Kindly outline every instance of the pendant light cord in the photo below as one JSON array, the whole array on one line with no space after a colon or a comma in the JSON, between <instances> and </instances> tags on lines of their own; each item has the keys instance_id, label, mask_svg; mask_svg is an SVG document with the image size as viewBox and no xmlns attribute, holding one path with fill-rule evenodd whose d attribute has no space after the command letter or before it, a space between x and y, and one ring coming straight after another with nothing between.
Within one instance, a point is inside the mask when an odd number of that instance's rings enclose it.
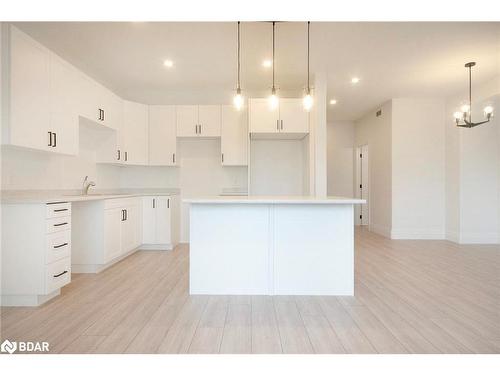
<instances>
[{"instance_id":1,"label":"pendant light cord","mask_svg":"<svg viewBox=\"0 0 500 375\"><path fill-rule=\"evenodd\" d=\"M310 21L308 21L307 28L307 93L310 94Z\"/></svg>"},{"instance_id":2,"label":"pendant light cord","mask_svg":"<svg viewBox=\"0 0 500 375\"><path fill-rule=\"evenodd\" d=\"M272 87L273 91L275 88L275 21L273 21L272 24L272 82L273 80Z\"/></svg>"},{"instance_id":3,"label":"pendant light cord","mask_svg":"<svg viewBox=\"0 0 500 375\"><path fill-rule=\"evenodd\" d=\"M240 87L240 21L238 21L237 26L237 88L239 91Z\"/></svg>"},{"instance_id":4,"label":"pendant light cord","mask_svg":"<svg viewBox=\"0 0 500 375\"><path fill-rule=\"evenodd\" d=\"M471 72L472 66L469 66L469 122L472 122L472 101L471 96L472 92L471 85Z\"/></svg>"}]
</instances>

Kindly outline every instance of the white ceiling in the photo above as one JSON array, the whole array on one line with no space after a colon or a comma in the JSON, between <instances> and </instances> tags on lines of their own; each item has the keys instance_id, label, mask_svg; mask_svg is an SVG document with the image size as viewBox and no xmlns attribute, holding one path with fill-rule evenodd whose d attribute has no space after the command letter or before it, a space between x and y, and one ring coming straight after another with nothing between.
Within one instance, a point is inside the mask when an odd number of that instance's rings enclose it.
<instances>
[{"instance_id":1,"label":"white ceiling","mask_svg":"<svg viewBox=\"0 0 500 375\"><path fill-rule=\"evenodd\" d=\"M463 64L469 61L478 62L473 74L474 83L481 83L500 73L500 23L428 23L373 23L349 22L311 23L311 73L323 71L328 75L328 98L338 99L338 105L329 106L328 120L354 120L390 98L408 96L447 96L463 90L466 97L467 73ZM145 103L177 103L230 101L236 78L236 23L114 22L41 23L17 23L16 25L69 61L123 97ZM281 22L276 25L276 84L284 93L301 93L306 81L306 23ZM267 93L271 85L271 70L262 67L263 58L271 58L271 24L262 22L241 24L242 89L255 95ZM165 58L174 60L175 68L167 69L162 65ZM360 76L361 82L354 87L350 82L352 76Z\"/></svg>"}]
</instances>

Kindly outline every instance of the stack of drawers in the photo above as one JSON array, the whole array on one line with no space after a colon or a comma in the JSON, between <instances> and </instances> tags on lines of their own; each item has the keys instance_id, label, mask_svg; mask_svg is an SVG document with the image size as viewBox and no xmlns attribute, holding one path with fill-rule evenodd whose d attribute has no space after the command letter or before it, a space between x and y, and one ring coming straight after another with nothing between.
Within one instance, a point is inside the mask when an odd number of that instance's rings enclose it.
<instances>
[{"instance_id":1,"label":"stack of drawers","mask_svg":"<svg viewBox=\"0 0 500 375\"><path fill-rule=\"evenodd\" d=\"M62 287L71 281L71 203L67 202L51 203L46 205L46 238L45 261L45 293L47 294Z\"/></svg>"}]
</instances>

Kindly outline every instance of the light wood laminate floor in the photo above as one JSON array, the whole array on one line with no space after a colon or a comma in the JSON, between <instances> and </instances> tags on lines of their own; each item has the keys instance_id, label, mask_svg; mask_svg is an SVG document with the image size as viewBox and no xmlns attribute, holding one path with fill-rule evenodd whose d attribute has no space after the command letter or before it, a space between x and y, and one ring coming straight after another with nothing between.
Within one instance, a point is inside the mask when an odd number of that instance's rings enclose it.
<instances>
[{"instance_id":1,"label":"light wood laminate floor","mask_svg":"<svg viewBox=\"0 0 500 375\"><path fill-rule=\"evenodd\" d=\"M52 353L500 353L500 247L496 245L472 245L462 246L446 241L393 241L363 230L357 230L355 245L355 297L188 296L188 272L189 252L187 246L179 246L172 252L140 251L101 273L73 275L73 282L63 289L60 296L38 308L1 308L2 339L48 341Z\"/></svg>"}]
</instances>

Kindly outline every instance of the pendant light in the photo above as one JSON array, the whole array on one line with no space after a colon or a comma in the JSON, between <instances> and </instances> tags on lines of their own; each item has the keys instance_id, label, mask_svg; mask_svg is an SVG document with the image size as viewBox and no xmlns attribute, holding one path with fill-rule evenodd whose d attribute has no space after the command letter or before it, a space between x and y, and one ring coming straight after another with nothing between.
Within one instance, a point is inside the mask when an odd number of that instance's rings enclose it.
<instances>
[{"instance_id":1,"label":"pendant light","mask_svg":"<svg viewBox=\"0 0 500 375\"><path fill-rule=\"evenodd\" d=\"M471 74L471 68L477 64L474 62L465 63L465 67L469 69L469 103L461 106L460 112L455 112L454 116L457 127L463 127L470 128L489 122L493 114L493 107L489 105L483 109L486 120L476 123L472 122L472 103Z\"/></svg>"},{"instance_id":2,"label":"pendant light","mask_svg":"<svg viewBox=\"0 0 500 375\"><path fill-rule=\"evenodd\" d=\"M313 98L311 94L310 83L310 23L308 20L307 27L307 87L306 87L303 99L303 105L305 110L309 112L311 109L313 105Z\"/></svg>"},{"instance_id":3,"label":"pendant light","mask_svg":"<svg viewBox=\"0 0 500 375\"><path fill-rule=\"evenodd\" d=\"M235 107L238 111L242 109L244 101L243 97L241 93L240 78L240 21L238 21L237 24L237 84L236 95L234 96L233 103Z\"/></svg>"},{"instance_id":4,"label":"pendant light","mask_svg":"<svg viewBox=\"0 0 500 375\"><path fill-rule=\"evenodd\" d=\"M272 85L271 94L269 98L269 105L272 110L274 110L278 107L279 99L276 93L275 80L275 21L273 21L272 24Z\"/></svg>"}]
</instances>

